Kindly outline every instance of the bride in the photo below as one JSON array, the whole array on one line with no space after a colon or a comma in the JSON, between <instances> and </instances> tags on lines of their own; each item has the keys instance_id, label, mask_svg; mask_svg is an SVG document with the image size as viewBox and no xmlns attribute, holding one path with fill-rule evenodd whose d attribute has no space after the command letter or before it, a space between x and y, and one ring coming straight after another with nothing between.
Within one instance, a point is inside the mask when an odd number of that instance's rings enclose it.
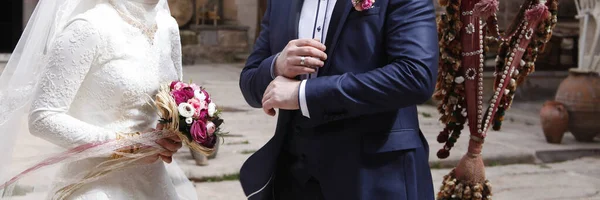
<instances>
[{"instance_id":1,"label":"bride","mask_svg":"<svg viewBox=\"0 0 600 200\"><path fill-rule=\"evenodd\" d=\"M99 143L147 133L158 133L154 128L159 120L154 108L147 103L150 96L156 94L160 84L182 79L181 47L177 22L170 15L166 0L40 0L27 26L0 79L0 148L1 154L0 175L0 184L6 182L13 174L8 175L3 172L25 169L11 162L18 135L31 134L67 150L80 145ZM136 165L112 172L80 187L67 195L65 199L154 199L161 200L184 199L197 199L194 188L177 165L171 162L172 156L182 145L175 137L156 141L166 150L158 155L153 155L143 159L146 164ZM80 175L106 161L115 158L116 154L91 155L64 163L45 193L46 198L54 199L58 189L64 186L61 182ZM0 189L0 197L17 196L17 187Z\"/></svg>"}]
</instances>

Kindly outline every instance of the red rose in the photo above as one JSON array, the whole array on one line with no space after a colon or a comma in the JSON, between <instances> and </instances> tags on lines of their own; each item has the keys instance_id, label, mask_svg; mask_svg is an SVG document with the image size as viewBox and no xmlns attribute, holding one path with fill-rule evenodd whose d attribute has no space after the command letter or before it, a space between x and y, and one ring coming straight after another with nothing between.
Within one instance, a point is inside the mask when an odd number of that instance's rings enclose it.
<instances>
[{"instance_id":1,"label":"red rose","mask_svg":"<svg viewBox=\"0 0 600 200\"><path fill-rule=\"evenodd\" d=\"M182 90L188 98L188 100L192 98L194 98L194 89L191 87L184 87Z\"/></svg>"},{"instance_id":2,"label":"red rose","mask_svg":"<svg viewBox=\"0 0 600 200\"><path fill-rule=\"evenodd\" d=\"M176 91L172 92L172 95L175 100L177 105L187 102L189 99L187 95L183 90L178 90L180 91Z\"/></svg>"},{"instance_id":3,"label":"red rose","mask_svg":"<svg viewBox=\"0 0 600 200\"><path fill-rule=\"evenodd\" d=\"M202 120L206 120L209 116L208 111L207 109L202 109L200 112L199 116L197 117Z\"/></svg>"},{"instance_id":4,"label":"red rose","mask_svg":"<svg viewBox=\"0 0 600 200\"><path fill-rule=\"evenodd\" d=\"M194 90L190 87L185 87L180 90L176 90L172 92L172 95L175 100L177 105L181 104L179 103L184 103L193 98L194 98Z\"/></svg>"},{"instance_id":5,"label":"red rose","mask_svg":"<svg viewBox=\"0 0 600 200\"><path fill-rule=\"evenodd\" d=\"M214 147L215 142L215 138L208 135L206 124L203 120L196 120L192 125L191 130L190 128L190 133L194 141L195 142L204 146L210 148Z\"/></svg>"}]
</instances>

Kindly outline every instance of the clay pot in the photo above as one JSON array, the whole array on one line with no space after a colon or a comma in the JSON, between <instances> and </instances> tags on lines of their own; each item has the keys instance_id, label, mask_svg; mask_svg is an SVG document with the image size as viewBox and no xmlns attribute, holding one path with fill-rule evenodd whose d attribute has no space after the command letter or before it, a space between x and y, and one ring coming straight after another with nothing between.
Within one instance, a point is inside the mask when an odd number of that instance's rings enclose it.
<instances>
[{"instance_id":1,"label":"clay pot","mask_svg":"<svg viewBox=\"0 0 600 200\"><path fill-rule=\"evenodd\" d=\"M214 149L215 149L213 153L207 156L209 157L206 158L211 159L217 158L216 157L219 150L219 146L220 148L221 142L221 141L223 141L218 139L215 145Z\"/></svg>"},{"instance_id":2,"label":"clay pot","mask_svg":"<svg viewBox=\"0 0 600 200\"><path fill-rule=\"evenodd\" d=\"M549 143L560 144L562 140L564 134L568 129L568 113L565 107L562 103L554 101L547 101L543 106L540 112L540 118L543 131L547 142Z\"/></svg>"},{"instance_id":3,"label":"clay pot","mask_svg":"<svg viewBox=\"0 0 600 200\"><path fill-rule=\"evenodd\" d=\"M559 86L555 99L558 102L564 104L568 111L569 119L569 124L568 128L578 141L585 142L592 142L595 136L600 133L600 122L598 116L600 116L600 75L596 72L590 72L571 69L567 78Z\"/></svg>"},{"instance_id":4,"label":"clay pot","mask_svg":"<svg viewBox=\"0 0 600 200\"><path fill-rule=\"evenodd\" d=\"M195 151L191 149L190 150L193 159L194 159L196 163L196 165L201 166L205 166L209 165L207 156L199 152Z\"/></svg>"}]
</instances>

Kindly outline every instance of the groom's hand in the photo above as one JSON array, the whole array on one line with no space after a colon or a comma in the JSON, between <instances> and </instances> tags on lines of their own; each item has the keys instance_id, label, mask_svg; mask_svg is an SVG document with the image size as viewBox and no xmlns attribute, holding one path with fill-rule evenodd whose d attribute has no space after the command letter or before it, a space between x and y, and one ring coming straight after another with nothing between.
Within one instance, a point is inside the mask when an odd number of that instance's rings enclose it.
<instances>
[{"instance_id":1,"label":"groom's hand","mask_svg":"<svg viewBox=\"0 0 600 200\"><path fill-rule=\"evenodd\" d=\"M275 76L283 76L289 78L293 78L299 75L311 73L315 72L317 67L322 67L328 55L324 52L326 48L319 40L313 39L298 39L290 41L277 58L273 72Z\"/></svg>"},{"instance_id":2,"label":"groom's hand","mask_svg":"<svg viewBox=\"0 0 600 200\"><path fill-rule=\"evenodd\" d=\"M298 110L299 108L298 92L300 84L300 81L280 76L278 76L270 83L266 90L262 100L263 108L264 112L269 115L274 116L276 113L275 108L283 109L288 110Z\"/></svg>"}]
</instances>

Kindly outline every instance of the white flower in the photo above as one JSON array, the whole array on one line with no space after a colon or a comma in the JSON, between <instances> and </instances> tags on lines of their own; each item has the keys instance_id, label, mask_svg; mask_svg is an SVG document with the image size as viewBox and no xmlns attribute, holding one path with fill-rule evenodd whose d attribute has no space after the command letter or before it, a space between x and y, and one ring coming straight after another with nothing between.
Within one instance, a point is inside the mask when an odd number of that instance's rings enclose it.
<instances>
[{"instance_id":1,"label":"white flower","mask_svg":"<svg viewBox=\"0 0 600 200\"><path fill-rule=\"evenodd\" d=\"M215 104L211 102L208 106L208 113L210 117L213 117L214 113L215 115L216 109L216 104Z\"/></svg>"},{"instance_id":2,"label":"white flower","mask_svg":"<svg viewBox=\"0 0 600 200\"><path fill-rule=\"evenodd\" d=\"M186 118L190 118L195 114L195 110L193 106L191 104L185 103L181 103L178 107L179 114L183 117Z\"/></svg>"},{"instance_id":3,"label":"white flower","mask_svg":"<svg viewBox=\"0 0 600 200\"><path fill-rule=\"evenodd\" d=\"M193 118L189 117L187 118L186 118L185 122L189 125L193 123Z\"/></svg>"},{"instance_id":4,"label":"white flower","mask_svg":"<svg viewBox=\"0 0 600 200\"><path fill-rule=\"evenodd\" d=\"M201 101L205 101L206 99L206 95L200 90L195 90L194 93L194 97L200 100Z\"/></svg>"}]
</instances>

